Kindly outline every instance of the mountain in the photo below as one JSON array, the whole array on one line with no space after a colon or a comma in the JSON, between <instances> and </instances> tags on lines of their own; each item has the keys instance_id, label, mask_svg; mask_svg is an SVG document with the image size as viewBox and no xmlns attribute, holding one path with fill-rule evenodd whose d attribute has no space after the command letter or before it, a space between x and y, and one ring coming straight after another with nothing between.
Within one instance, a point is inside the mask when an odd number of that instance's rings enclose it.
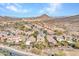
<instances>
[{"instance_id":1,"label":"mountain","mask_svg":"<svg viewBox=\"0 0 79 59\"><path fill-rule=\"evenodd\" d=\"M35 20L48 21L53 21L51 20L56 21L64 22L62 21L67 22L79 22L79 15L70 16L66 17L61 17L55 18L57 17L51 17L46 14L41 15L36 17L22 18L19 18L6 16L0 16L0 21L15 20Z\"/></svg>"},{"instance_id":2,"label":"mountain","mask_svg":"<svg viewBox=\"0 0 79 59\"><path fill-rule=\"evenodd\" d=\"M21 18L12 17L6 16L0 16L0 21L5 21L16 20L21 20Z\"/></svg>"},{"instance_id":3,"label":"mountain","mask_svg":"<svg viewBox=\"0 0 79 59\"><path fill-rule=\"evenodd\" d=\"M51 19L51 17L46 14L45 14L35 17L23 18L21 19L24 20L39 20L43 21Z\"/></svg>"},{"instance_id":4,"label":"mountain","mask_svg":"<svg viewBox=\"0 0 79 59\"><path fill-rule=\"evenodd\" d=\"M39 16L33 18L33 19L38 20L48 20L52 18L46 14L44 14Z\"/></svg>"},{"instance_id":5,"label":"mountain","mask_svg":"<svg viewBox=\"0 0 79 59\"><path fill-rule=\"evenodd\" d=\"M59 18L55 18L55 20L68 22L79 22L79 15L75 15L73 16L63 17Z\"/></svg>"},{"instance_id":6,"label":"mountain","mask_svg":"<svg viewBox=\"0 0 79 59\"><path fill-rule=\"evenodd\" d=\"M67 22L79 22L79 15L76 15L64 17L51 17L46 14L41 15L36 17L24 18L24 20L35 20L48 21L53 21L51 20L56 21L64 22L62 21Z\"/></svg>"},{"instance_id":7,"label":"mountain","mask_svg":"<svg viewBox=\"0 0 79 59\"><path fill-rule=\"evenodd\" d=\"M36 18L45 18L45 19L50 17L46 14L44 14Z\"/></svg>"}]
</instances>

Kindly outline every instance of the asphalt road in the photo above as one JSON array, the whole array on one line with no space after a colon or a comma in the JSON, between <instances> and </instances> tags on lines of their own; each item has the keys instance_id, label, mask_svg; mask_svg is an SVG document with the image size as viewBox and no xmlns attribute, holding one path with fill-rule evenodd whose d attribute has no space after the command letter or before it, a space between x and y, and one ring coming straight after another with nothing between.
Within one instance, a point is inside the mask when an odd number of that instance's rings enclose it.
<instances>
[{"instance_id":1,"label":"asphalt road","mask_svg":"<svg viewBox=\"0 0 79 59\"><path fill-rule=\"evenodd\" d=\"M38 56L34 54L29 52L25 52L14 49L10 47L4 46L0 46L0 50L3 51L8 51L10 54L10 56Z\"/></svg>"}]
</instances>

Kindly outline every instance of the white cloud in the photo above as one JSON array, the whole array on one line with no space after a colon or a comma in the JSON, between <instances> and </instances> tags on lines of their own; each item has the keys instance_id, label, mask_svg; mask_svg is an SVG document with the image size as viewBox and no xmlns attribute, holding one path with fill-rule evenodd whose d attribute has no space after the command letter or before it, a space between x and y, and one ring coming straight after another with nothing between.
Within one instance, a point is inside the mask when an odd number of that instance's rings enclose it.
<instances>
[{"instance_id":1,"label":"white cloud","mask_svg":"<svg viewBox=\"0 0 79 59\"><path fill-rule=\"evenodd\" d=\"M19 13L27 13L29 11L27 9L23 9L19 7L18 8L19 4L18 6L13 5L9 5L5 7L7 8L6 9Z\"/></svg>"},{"instance_id":2,"label":"white cloud","mask_svg":"<svg viewBox=\"0 0 79 59\"><path fill-rule=\"evenodd\" d=\"M38 12L40 13L44 13L46 11L43 9Z\"/></svg>"},{"instance_id":3,"label":"white cloud","mask_svg":"<svg viewBox=\"0 0 79 59\"><path fill-rule=\"evenodd\" d=\"M5 7L10 10L18 12L16 11L18 11L16 7L12 5L10 6Z\"/></svg>"},{"instance_id":4,"label":"white cloud","mask_svg":"<svg viewBox=\"0 0 79 59\"><path fill-rule=\"evenodd\" d=\"M49 13L50 14L58 12L61 8L61 3L52 3L48 4L48 7L46 7L41 10L40 9L40 13Z\"/></svg>"},{"instance_id":5,"label":"white cloud","mask_svg":"<svg viewBox=\"0 0 79 59\"><path fill-rule=\"evenodd\" d=\"M22 6L20 4L14 3L14 5L21 8Z\"/></svg>"},{"instance_id":6,"label":"white cloud","mask_svg":"<svg viewBox=\"0 0 79 59\"><path fill-rule=\"evenodd\" d=\"M47 9L47 11L52 12L54 12L58 11L59 7L60 9L61 4L59 3L53 3L49 4L49 7Z\"/></svg>"}]
</instances>

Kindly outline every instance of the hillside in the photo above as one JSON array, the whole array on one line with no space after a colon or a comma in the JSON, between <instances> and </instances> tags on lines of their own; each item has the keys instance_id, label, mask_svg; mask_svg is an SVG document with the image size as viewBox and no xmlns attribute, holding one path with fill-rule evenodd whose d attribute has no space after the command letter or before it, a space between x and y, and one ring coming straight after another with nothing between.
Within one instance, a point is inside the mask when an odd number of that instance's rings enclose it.
<instances>
[{"instance_id":1,"label":"hillside","mask_svg":"<svg viewBox=\"0 0 79 59\"><path fill-rule=\"evenodd\" d=\"M0 21L3 21L1 22L0 23L0 45L5 45L9 47L11 47L15 49L20 50L24 52L28 52L26 51L39 55L46 55L51 56L49 55L55 56L60 55L58 56L65 55L79 55L79 53L77 54L75 53L79 51L79 17L78 15L66 17L58 18L51 17L45 14L37 17L23 18L17 18L2 16L0 16Z\"/></svg>"}]
</instances>

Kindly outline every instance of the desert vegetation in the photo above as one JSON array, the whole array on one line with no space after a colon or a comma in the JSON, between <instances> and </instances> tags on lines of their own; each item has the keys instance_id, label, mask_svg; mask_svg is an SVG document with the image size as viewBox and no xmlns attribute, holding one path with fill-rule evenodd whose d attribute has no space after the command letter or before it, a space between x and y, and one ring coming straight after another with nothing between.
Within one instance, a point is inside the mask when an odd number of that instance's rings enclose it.
<instances>
[{"instance_id":1,"label":"desert vegetation","mask_svg":"<svg viewBox=\"0 0 79 59\"><path fill-rule=\"evenodd\" d=\"M66 55L66 51L62 51L68 49L69 49L73 51L74 50L78 50L79 48L79 35L78 33L79 27L77 26L78 24L74 22L73 23L66 21L66 23L63 19L63 22L60 18L59 22L57 19L57 21L52 19L48 20L47 18L51 18L48 16L46 16L46 20L44 17L44 21L42 16L39 18L33 18L33 20L30 20L30 21L26 19L20 20L9 20L6 22L7 21L0 22L0 44L15 48L18 48L16 49L21 50L21 48L24 52L26 50L28 51L39 55L43 55L43 50L46 54L45 55L60 56ZM54 52L52 51L54 50ZM3 53L2 51L1 53ZM52 53L53 52L53 55ZM6 53L5 54L6 56Z\"/></svg>"}]
</instances>

